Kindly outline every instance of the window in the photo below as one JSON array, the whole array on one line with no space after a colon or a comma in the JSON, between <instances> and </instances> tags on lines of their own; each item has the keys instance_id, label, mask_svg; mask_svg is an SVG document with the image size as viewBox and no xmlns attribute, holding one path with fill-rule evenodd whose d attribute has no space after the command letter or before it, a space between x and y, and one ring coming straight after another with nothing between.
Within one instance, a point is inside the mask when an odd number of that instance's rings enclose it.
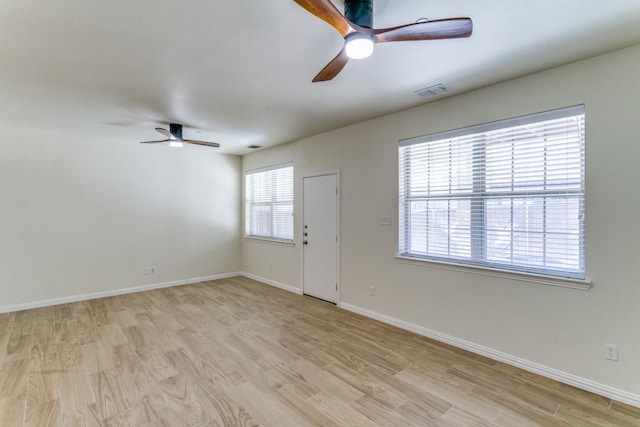
<instances>
[{"instance_id":1,"label":"window","mask_svg":"<svg viewBox=\"0 0 640 427\"><path fill-rule=\"evenodd\" d=\"M472 265L497 269L578 279L585 278L584 253L585 125L583 105L400 141L399 151L399 256Z\"/></svg>"},{"instance_id":2,"label":"window","mask_svg":"<svg viewBox=\"0 0 640 427\"><path fill-rule=\"evenodd\" d=\"M286 164L257 170L247 171L245 177L245 236L250 237L293 242L293 164Z\"/></svg>"}]
</instances>

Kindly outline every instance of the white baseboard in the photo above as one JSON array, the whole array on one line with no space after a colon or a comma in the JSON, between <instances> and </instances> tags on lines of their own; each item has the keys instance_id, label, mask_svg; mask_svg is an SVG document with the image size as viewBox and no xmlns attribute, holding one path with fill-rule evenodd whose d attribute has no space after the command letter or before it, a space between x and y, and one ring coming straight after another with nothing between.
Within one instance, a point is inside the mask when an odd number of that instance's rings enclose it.
<instances>
[{"instance_id":1,"label":"white baseboard","mask_svg":"<svg viewBox=\"0 0 640 427\"><path fill-rule=\"evenodd\" d=\"M209 276L145 285L98 292L82 294L58 298L42 300L20 304L5 306L0 306L0 313L19 311L81 301L120 295L170 287L178 286L233 277L240 275L240 273L234 272Z\"/></svg>"},{"instance_id":2,"label":"white baseboard","mask_svg":"<svg viewBox=\"0 0 640 427\"><path fill-rule=\"evenodd\" d=\"M412 332L501 362L541 375L571 386L640 408L640 396L586 379L543 365L467 341L398 319L350 304L340 302L339 307L344 309Z\"/></svg>"},{"instance_id":3,"label":"white baseboard","mask_svg":"<svg viewBox=\"0 0 640 427\"><path fill-rule=\"evenodd\" d=\"M260 276L245 272L240 272L239 275L248 278L282 289L287 291L301 295L302 293L302 289L288 285L275 281Z\"/></svg>"}]
</instances>

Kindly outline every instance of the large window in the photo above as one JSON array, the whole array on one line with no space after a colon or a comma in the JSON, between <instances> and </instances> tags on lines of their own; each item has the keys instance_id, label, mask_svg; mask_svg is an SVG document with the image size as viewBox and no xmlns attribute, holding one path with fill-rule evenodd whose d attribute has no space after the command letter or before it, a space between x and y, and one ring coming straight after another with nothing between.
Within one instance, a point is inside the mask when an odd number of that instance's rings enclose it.
<instances>
[{"instance_id":1,"label":"large window","mask_svg":"<svg viewBox=\"0 0 640 427\"><path fill-rule=\"evenodd\" d=\"M257 170L247 171L245 178L245 236L250 237L283 241L293 241L293 164L286 164Z\"/></svg>"},{"instance_id":2,"label":"large window","mask_svg":"<svg viewBox=\"0 0 640 427\"><path fill-rule=\"evenodd\" d=\"M585 168L584 105L400 141L399 151L399 251L402 256L568 278L584 279L584 196Z\"/></svg>"}]
</instances>

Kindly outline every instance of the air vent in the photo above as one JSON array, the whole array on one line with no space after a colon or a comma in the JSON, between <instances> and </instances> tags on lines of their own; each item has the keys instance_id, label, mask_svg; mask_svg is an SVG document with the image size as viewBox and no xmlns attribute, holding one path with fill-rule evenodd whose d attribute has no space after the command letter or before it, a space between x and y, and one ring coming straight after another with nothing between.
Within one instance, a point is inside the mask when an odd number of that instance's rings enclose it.
<instances>
[{"instance_id":1,"label":"air vent","mask_svg":"<svg viewBox=\"0 0 640 427\"><path fill-rule=\"evenodd\" d=\"M442 84L437 84L432 86L415 91L416 94L422 97L429 98L442 95L448 93L449 89Z\"/></svg>"},{"instance_id":2,"label":"air vent","mask_svg":"<svg viewBox=\"0 0 640 427\"><path fill-rule=\"evenodd\" d=\"M264 146L256 145L251 145L246 148L253 149L258 149L263 147Z\"/></svg>"}]
</instances>

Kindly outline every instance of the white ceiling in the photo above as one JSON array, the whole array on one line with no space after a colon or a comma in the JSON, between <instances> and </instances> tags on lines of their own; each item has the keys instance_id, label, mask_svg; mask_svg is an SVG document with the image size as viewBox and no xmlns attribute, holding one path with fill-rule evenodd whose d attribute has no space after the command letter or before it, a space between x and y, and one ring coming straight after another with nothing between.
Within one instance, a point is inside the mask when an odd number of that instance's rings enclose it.
<instances>
[{"instance_id":1,"label":"white ceiling","mask_svg":"<svg viewBox=\"0 0 640 427\"><path fill-rule=\"evenodd\" d=\"M413 22L422 17L437 19L468 16L474 20L474 34L468 39L390 43L377 46L373 57L351 63L331 82L311 83L312 79L341 48L343 41L333 28L306 12L292 0L56 0L3 0L0 4L0 124L74 133L88 137L98 135L129 143L161 137L152 128L172 122L185 123L185 137L221 142L220 153L246 154L248 144L271 146L427 102L412 92L442 82L455 94L546 68L640 43L640 0L378 0L375 27L387 27Z\"/></svg>"}]
</instances>

